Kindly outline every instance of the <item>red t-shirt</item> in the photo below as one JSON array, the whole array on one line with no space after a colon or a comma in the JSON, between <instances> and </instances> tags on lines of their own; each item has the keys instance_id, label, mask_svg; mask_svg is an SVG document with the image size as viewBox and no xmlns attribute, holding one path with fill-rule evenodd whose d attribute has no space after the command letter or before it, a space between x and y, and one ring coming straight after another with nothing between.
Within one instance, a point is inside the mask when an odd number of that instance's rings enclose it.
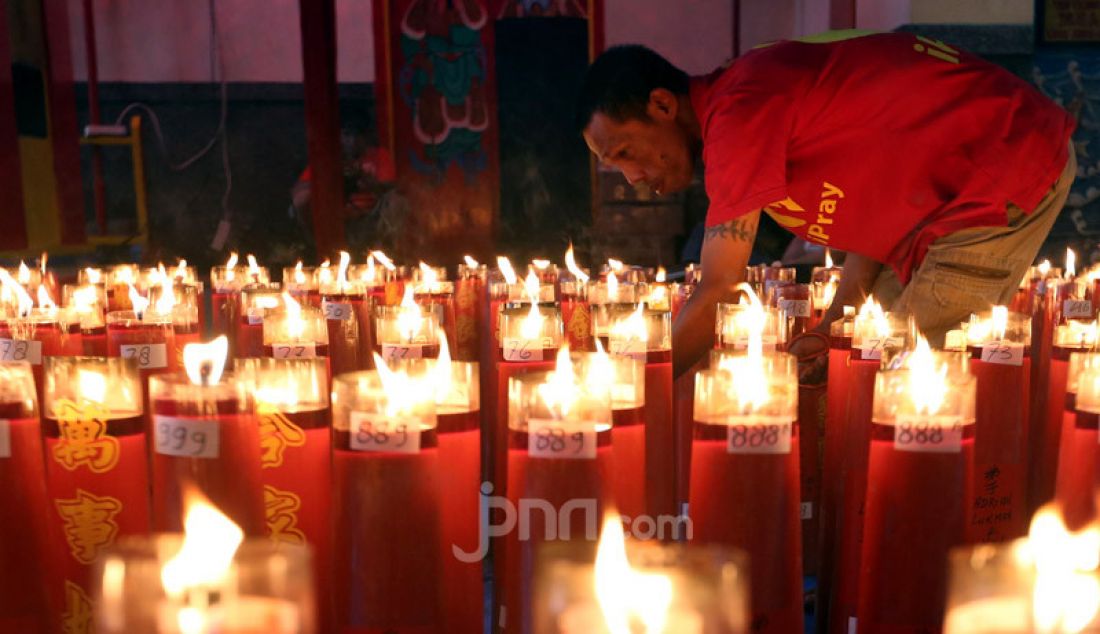
<instances>
[{"instance_id":1,"label":"red t-shirt","mask_svg":"<svg viewBox=\"0 0 1100 634\"><path fill-rule=\"evenodd\" d=\"M861 254L892 266L905 283L935 239L967 227L1006 225L1006 202L1032 212L1059 176L1068 159L1067 142L1076 123L1067 112L1010 72L940 42L909 34L889 32L829 43L781 42L752 51L706 77L692 78L691 100L702 129L706 189L711 202L706 225L719 224L761 208L789 230L810 241Z\"/></svg>"}]
</instances>

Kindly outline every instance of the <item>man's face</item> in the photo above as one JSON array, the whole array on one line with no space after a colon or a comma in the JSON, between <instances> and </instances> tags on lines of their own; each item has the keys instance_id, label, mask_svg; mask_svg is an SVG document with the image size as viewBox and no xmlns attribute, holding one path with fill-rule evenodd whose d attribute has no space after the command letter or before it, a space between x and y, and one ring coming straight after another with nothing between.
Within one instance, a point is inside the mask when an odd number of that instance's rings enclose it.
<instances>
[{"instance_id":1,"label":"man's face","mask_svg":"<svg viewBox=\"0 0 1100 634\"><path fill-rule=\"evenodd\" d=\"M648 109L649 119L631 118L619 121L599 111L594 114L583 134L588 147L602 162L620 171L631 184L644 182L660 196L683 190L689 186L693 177L694 161L691 142L687 134L677 122L675 114L675 98L673 95L671 113L667 104L654 104L652 99Z\"/></svg>"}]
</instances>

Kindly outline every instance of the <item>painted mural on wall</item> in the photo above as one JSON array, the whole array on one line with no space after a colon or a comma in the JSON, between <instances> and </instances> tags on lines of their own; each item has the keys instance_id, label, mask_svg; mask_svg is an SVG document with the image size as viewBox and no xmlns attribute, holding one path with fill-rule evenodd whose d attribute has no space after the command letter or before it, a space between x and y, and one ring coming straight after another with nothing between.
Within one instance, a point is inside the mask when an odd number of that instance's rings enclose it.
<instances>
[{"instance_id":1,"label":"painted mural on wall","mask_svg":"<svg viewBox=\"0 0 1100 634\"><path fill-rule=\"evenodd\" d=\"M1039 52L1033 59L1032 80L1039 89L1073 114L1078 123L1073 139L1079 165L1078 173L1065 207L1054 228L1046 252L1052 256L1066 246L1071 246L1090 261L1100 261L1100 250L1096 247L1100 234L1100 54L1088 51L1068 52Z\"/></svg>"}]
</instances>

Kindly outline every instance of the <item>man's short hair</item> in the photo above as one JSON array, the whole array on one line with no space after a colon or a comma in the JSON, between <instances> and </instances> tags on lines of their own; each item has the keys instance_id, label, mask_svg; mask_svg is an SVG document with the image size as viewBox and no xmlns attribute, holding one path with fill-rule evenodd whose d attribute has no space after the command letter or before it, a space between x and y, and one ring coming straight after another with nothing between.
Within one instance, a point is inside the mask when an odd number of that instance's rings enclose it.
<instances>
[{"instance_id":1,"label":"man's short hair","mask_svg":"<svg viewBox=\"0 0 1100 634\"><path fill-rule=\"evenodd\" d=\"M689 75L652 50L640 45L623 45L610 48L599 56L587 70L580 90L575 125L582 131L589 123L595 113L600 112L618 121L634 118L647 119L646 109L652 91L657 88L664 88L678 95L686 95L689 91Z\"/></svg>"}]
</instances>

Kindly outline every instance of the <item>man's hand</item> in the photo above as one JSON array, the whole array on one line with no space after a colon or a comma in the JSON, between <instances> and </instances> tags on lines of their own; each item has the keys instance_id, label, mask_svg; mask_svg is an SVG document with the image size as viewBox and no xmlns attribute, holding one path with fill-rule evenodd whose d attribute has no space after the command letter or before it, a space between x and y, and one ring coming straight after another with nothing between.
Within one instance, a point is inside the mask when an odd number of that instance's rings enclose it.
<instances>
[{"instance_id":1,"label":"man's hand","mask_svg":"<svg viewBox=\"0 0 1100 634\"><path fill-rule=\"evenodd\" d=\"M733 287L744 280L745 272L758 226L760 211L758 210L722 224L706 228L702 253L702 279L676 320L673 331L674 374L678 376L691 368L714 344L716 306L718 302L733 299Z\"/></svg>"}]
</instances>

